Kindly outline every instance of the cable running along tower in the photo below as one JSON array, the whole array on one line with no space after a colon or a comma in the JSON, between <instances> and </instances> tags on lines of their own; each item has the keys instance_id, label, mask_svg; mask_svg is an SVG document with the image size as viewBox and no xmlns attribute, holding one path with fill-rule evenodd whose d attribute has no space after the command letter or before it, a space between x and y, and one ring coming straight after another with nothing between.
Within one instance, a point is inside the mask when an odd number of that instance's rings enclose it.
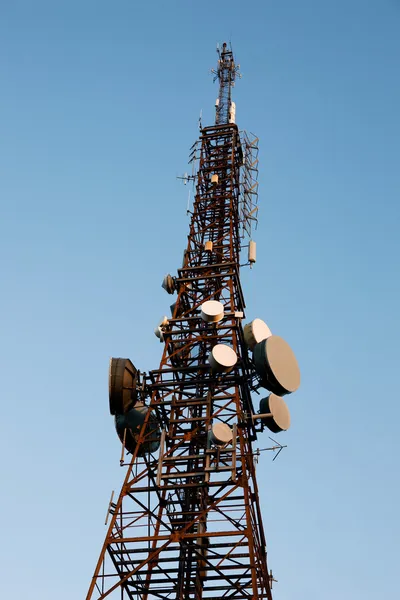
<instances>
[{"instance_id":1,"label":"cable running along tower","mask_svg":"<svg viewBox=\"0 0 400 600\"><path fill-rule=\"evenodd\" d=\"M195 196L191 213L190 230L182 264L175 276L166 275L162 284L167 293L176 296L170 315L163 317L154 332L164 347L159 368L142 374L129 359L115 358L110 359L109 385L110 409L122 447L121 464L127 467L126 476L118 498L110 502L108 514L109 527L87 595L87 600L108 598L130 600L271 599L272 574L268 570L265 538L255 470L253 443L266 427L275 433L286 430L290 423L288 408L282 397L296 390L300 382L297 362L288 344L258 318L244 325L245 304L240 281L240 265L255 263L255 242L249 238L257 220L258 138L238 130L231 93L238 71L231 49L223 43L214 75L219 82L215 124L201 129L200 137L191 150L190 161L194 166ZM262 398L255 410L253 399Z\"/></svg>"}]
</instances>

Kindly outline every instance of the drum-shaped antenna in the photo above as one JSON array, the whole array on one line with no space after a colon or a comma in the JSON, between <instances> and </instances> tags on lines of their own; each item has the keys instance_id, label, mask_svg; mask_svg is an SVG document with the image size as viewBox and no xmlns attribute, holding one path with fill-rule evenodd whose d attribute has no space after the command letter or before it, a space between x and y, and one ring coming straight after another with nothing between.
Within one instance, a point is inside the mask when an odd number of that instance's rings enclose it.
<instances>
[{"instance_id":1,"label":"drum-shaped antenna","mask_svg":"<svg viewBox=\"0 0 400 600\"><path fill-rule=\"evenodd\" d=\"M136 447L139 434L148 411L149 407L140 402L135 405L135 407L124 415L119 414L115 415L115 425L117 433L121 443L125 443L125 447L127 451L133 454ZM140 451L140 456L147 452L154 452L159 448L160 442L160 430L156 416L151 413L145 432L146 440L142 445Z\"/></svg>"},{"instance_id":2,"label":"drum-shaped antenna","mask_svg":"<svg viewBox=\"0 0 400 600\"><path fill-rule=\"evenodd\" d=\"M169 274L167 274L164 278L162 283L162 287L168 294L172 294L175 292L176 288L175 281L173 277Z\"/></svg>"},{"instance_id":3,"label":"drum-shaped antenna","mask_svg":"<svg viewBox=\"0 0 400 600\"><path fill-rule=\"evenodd\" d=\"M167 316L163 316L154 330L154 334L159 338L160 342L164 342L165 341L164 334L164 330L165 326L169 324L169 322Z\"/></svg>"},{"instance_id":4,"label":"drum-shaped antenna","mask_svg":"<svg viewBox=\"0 0 400 600\"><path fill-rule=\"evenodd\" d=\"M118 413L123 414L129 411L137 400L137 393L136 389L138 376L137 370L129 359L119 358L110 358L109 369L109 404L110 412L113 416Z\"/></svg>"},{"instance_id":5,"label":"drum-shaped antenna","mask_svg":"<svg viewBox=\"0 0 400 600\"><path fill-rule=\"evenodd\" d=\"M250 350L253 350L256 344L266 339L272 335L272 334L268 326L263 320L257 318L245 325L243 332L245 341Z\"/></svg>"},{"instance_id":6,"label":"drum-shaped antenna","mask_svg":"<svg viewBox=\"0 0 400 600\"><path fill-rule=\"evenodd\" d=\"M216 323L223 319L224 315L224 307L222 303L218 301L212 300L204 302L201 306L201 317L203 321L210 323Z\"/></svg>"},{"instance_id":7,"label":"drum-shaped antenna","mask_svg":"<svg viewBox=\"0 0 400 600\"><path fill-rule=\"evenodd\" d=\"M209 438L212 443L217 446L224 446L232 442L233 434L232 430L227 423L217 422L212 426L212 428L209 433Z\"/></svg>"},{"instance_id":8,"label":"drum-shaped antenna","mask_svg":"<svg viewBox=\"0 0 400 600\"><path fill-rule=\"evenodd\" d=\"M209 355L208 360L214 372L228 372L234 367L237 362L237 356L234 350L229 346L225 344L216 344Z\"/></svg>"},{"instance_id":9,"label":"drum-shaped antenna","mask_svg":"<svg viewBox=\"0 0 400 600\"><path fill-rule=\"evenodd\" d=\"M261 385L278 396L282 396L293 392L297 390L300 384L300 373L297 361L293 352L288 344L281 337L272 335L255 346L253 353L254 362L256 371L261 379Z\"/></svg>"},{"instance_id":10,"label":"drum-shaped antenna","mask_svg":"<svg viewBox=\"0 0 400 600\"><path fill-rule=\"evenodd\" d=\"M261 420L272 432L276 433L287 430L290 426L290 413L284 399L274 394L270 394L267 398L263 398L260 402L260 414L269 416L262 416Z\"/></svg>"}]
</instances>

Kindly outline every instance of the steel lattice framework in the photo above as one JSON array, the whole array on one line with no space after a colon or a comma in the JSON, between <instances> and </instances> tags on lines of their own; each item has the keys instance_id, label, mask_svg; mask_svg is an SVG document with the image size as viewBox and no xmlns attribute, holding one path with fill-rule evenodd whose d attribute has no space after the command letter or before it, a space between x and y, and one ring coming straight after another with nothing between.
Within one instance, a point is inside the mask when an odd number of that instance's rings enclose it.
<instances>
[{"instance_id":1,"label":"steel lattice framework","mask_svg":"<svg viewBox=\"0 0 400 600\"><path fill-rule=\"evenodd\" d=\"M242 324L245 306L240 280L240 254L257 210L257 138L241 133L229 116L231 87L236 69L231 51L224 44L219 62L220 100L215 125L203 128L192 155L197 161L196 189L184 262L172 281L177 297L172 316L161 325L159 335L165 346L159 368L138 377L136 391L141 402L150 408L132 447L125 443L132 454L117 502L110 504L111 520L86 599L123 598L131 600L167 599L172 600L194 599L271 600L271 581L267 566L266 547L255 471L252 444L257 436L250 388L255 381L254 369L244 340ZM239 358L230 372L214 373L207 359L214 345L228 344ZM224 305L224 318L218 323L205 323L200 314L202 303L215 299ZM228 424L232 430L232 443L220 447L210 443L210 430L218 422Z\"/></svg>"}]
</instances>

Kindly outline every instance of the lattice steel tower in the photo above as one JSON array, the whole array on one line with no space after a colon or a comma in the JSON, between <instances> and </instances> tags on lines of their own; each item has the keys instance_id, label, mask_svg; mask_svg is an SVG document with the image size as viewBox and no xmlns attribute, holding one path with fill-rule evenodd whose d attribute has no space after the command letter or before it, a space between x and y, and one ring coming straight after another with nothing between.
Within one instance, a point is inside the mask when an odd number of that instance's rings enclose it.
<instances>
[{"instance_id":1,"label":"lattice steel tower","mask_svg":"<svg viewBox=\"0 0 400 600\"><path fill-rule=\"evenodd\" d=\"M215 73L219 83L215 125L201 129L200 139L192 146L190 160L194 165L195 192L187 246L182 265L176 276L166 275L162 285L169 294L178 294L169 316L162 319L154 332L164 346L160 368L141 374L128 359L111 358L109 376L110 410L123 446L121 464L127 465L127 473L118 499L109 506L110 524L86 599L119 598L132 600L235 599L271 599L271 575L267 568L266 545L255 473L253 443L265 426L276 433L289 427L290 417L282 396L296 390L300 382L296 359L284 340L272 334L264 322L257 318L243 327L245 304L240 281L240 263L255 263L255 243L250 240L251 229L257 218L257 138L240 132L235 122L235 106L230 96L238 70L231 50L223 43ZM252 398L264 388L272 392L261 400L259 414L254 411Z\"/></svg>"}]
</instances>

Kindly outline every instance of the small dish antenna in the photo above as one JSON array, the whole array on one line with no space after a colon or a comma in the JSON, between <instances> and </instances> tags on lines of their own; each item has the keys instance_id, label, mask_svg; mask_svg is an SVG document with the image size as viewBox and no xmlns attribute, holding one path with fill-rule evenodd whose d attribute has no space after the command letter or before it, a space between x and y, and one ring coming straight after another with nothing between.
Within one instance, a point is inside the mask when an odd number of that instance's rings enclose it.
<instances>
[{"instance_id":1,"label":"small dish antenna","mask_svg":"<svg viewBox=\"0 0 400 600\"><path fill-rule=\"evenodd\" d=\"M228 372L233 369L237 362L237 356L234 350L229 346L225 344L218 344L213 347L208 359L213 371L217 373L220 372Z\"/></svg>"},{"instance_id":2,"label":"small dish antenna","mask_svg":"<svg viewBox=\"0 0 400 600\"><path fill-rule=\"evenodd\" d=\"M258 417L266 427L275 433L288 430L290 426L290 413L287 405L283 398L274 394L270 394L268 397L264 398L260 401L260 415L254 415L253 419Z\"/></svg>"},{"instance_id":3,"label":"small dish antenna","mask_svg":"<svg viewBox=\"0 0 400 600\"><path fill-rule=\"evenodd\" d=\"M271 331L267 324L262 320L257 318L245 325L243 333L245 341L250 350L254 350L255 346L272 335Z\"/></svg>"}]
</instances>

